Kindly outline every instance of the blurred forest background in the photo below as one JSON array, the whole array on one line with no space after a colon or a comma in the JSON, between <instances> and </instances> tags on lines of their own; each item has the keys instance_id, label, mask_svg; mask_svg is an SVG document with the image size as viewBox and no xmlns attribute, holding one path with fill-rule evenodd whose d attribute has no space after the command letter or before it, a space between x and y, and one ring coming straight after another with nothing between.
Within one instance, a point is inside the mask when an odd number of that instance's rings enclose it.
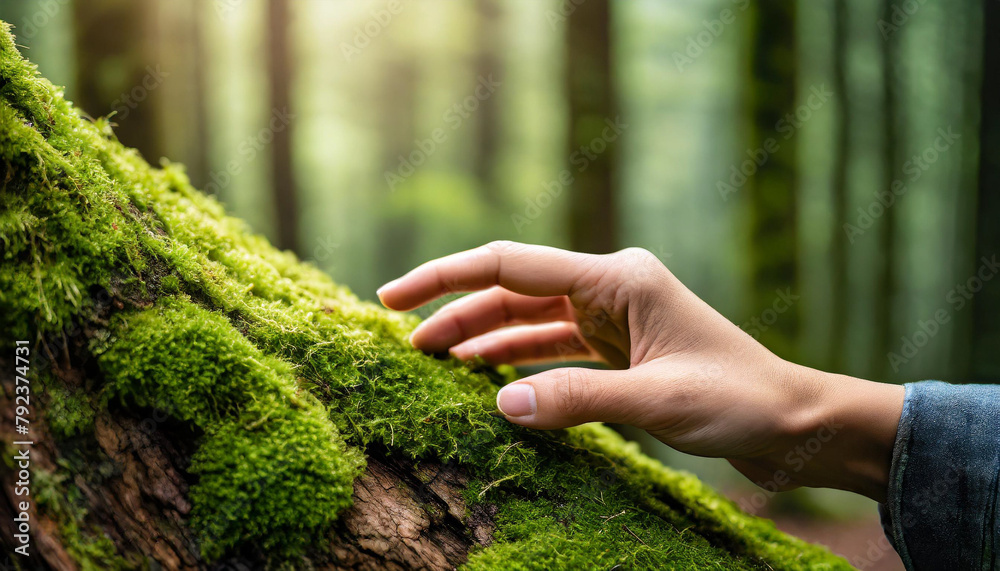
<instances>
[{"instance_id":1,"label":"blurred forest background","mask_svg":"<svg viewBox=\"0 0 1000 571\"><path fill-rule=\"evenodd\" d=\"M155 163L163 158L184 163L194 184L212 193L259 232L317 265L369 300L378 286L427 259L501 238L596 252L641 245L656 254L692 290L781 355L812 366L890 382L937 378L958 382L1000 380L1000 282L990 261L1000 248L1000 111L1000 4L994 0L711 0L465 0L0 0L0 18L13 24L24 53L92 117L111 115L119 138ZM689 467L751 508L779 518L785 528L832 543L861 568L893 568L894 555L868 549L880 537L870 502L832 491L759 496L723 462L684 457L645 439L643 446L672 465Z\"/></svg>"}]
</instances>

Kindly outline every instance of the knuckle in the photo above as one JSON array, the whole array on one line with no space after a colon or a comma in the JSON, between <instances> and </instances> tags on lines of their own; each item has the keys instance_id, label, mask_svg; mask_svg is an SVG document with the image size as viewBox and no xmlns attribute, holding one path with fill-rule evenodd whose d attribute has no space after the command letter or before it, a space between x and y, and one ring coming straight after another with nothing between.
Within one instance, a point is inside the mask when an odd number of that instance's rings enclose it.
<instances>
[{"instance_id":1,"label":"knuckle","mask_svg":"<svg viewBox=\"0 0 1000 571\"><path fill-rule=\"evenodd\" d=\"M659 261L654 254L644 248L636 247L629 247L615 253L628 264L637 267L656 267L661 265Z\"/></svg>"},{"instance_id":2,"label":"knuckle","mask_svg":"<svg viewBox=\"0 0 1000 571\"><path fill-rule=\"evenodd\" d=\"M591 395L589 380L583 375L571 368L561 369L555 380L553 394L555 407L563 414L570 417L578 417L590 409Z\"/></svg>"},{"instance_id":3,"label":"knuckle","mask_svg":"<svg viewBox=\"0 0 1000 571\"><path fill-rule=\"evenodd\" d=\"M508 240L496 240L486 244L484 248L488 251L496 255L501 256L509 255L517 251L522 245L516 242Z\"/></svg>"},{"instance_id":4,"label":"knuckle","mask_svg":"<svg viewBox=\"0 0 1000 571\"><path fill-rule=\"evenodd\" d=\"M631 247L620 251L615 254L619 261L623 275L627 279L626 283L633 287L641 290L660 284L668 272L665 267L654 254L643 248Z\"/></svg>"}]
</instances>

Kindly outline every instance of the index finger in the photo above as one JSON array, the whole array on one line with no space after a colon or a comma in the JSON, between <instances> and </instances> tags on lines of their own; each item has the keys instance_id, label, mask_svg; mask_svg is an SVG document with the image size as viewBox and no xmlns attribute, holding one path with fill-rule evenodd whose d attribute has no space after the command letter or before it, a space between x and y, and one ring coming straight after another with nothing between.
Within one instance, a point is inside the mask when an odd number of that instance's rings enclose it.
<instances>
[{"instance_id":1,"label":"index finger","mask_svg":"<svg viewBox=\"0 0 1000 571\"><path fill-rule=\"evenodd\" d=\"M520 294L536 296L570 295L574 292L580 279L593 263L596 256L568 251L550 247L499 241L427 262L379 289L377 295L386 307L403 311L413 309L449 293L476 291L497 285Z\"/></svg>"}]
</instances>

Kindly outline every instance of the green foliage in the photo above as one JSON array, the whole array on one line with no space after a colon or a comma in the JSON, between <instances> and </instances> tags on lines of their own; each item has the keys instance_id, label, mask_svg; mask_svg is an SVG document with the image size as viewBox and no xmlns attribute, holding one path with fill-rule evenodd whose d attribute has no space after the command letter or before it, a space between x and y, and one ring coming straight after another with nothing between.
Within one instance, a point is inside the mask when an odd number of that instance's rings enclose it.
<instances>
[{"instance_id":1,"label":"green foliage","mask_svg":"<svg viewBox=\"0 0 1000 571\"><path fill-rule=\"evenodd\" d=\"M496 389L503 376L414 352L405 339L417 320L362 302L314 268L274 248L189 185L182 168L168 164L156 170L116 141L103 121L87 122L17 54L7 30L0 34L0 164L5 182L0 191L0 310L4 348L16 338L59 335L69 324L86 323L102 332L90 340L104 379L94 402L139 410L151 406L193 426L201 436L189 470L199 478L191 490L192 525L201 533L203 553L213 559L245 541L282 556L300 553L325 531L349 501L352 481L362 466L362 452L375 448L411 458L459 463L471 477L466 493L467 505L488 504L497 510L493 544L470 555L469 568L537 568L622 565L631 568L847 568L846 563L822 549L782 535L768 522L748 516L692 476L672 471L645 457L604 426L587 426L556 432L529 431L506 422L495 410ZM107 322L98 299L105 290L121 308ZM73 421L58 432L77 433L84 423Z\"/></svg>"}]
</instances>

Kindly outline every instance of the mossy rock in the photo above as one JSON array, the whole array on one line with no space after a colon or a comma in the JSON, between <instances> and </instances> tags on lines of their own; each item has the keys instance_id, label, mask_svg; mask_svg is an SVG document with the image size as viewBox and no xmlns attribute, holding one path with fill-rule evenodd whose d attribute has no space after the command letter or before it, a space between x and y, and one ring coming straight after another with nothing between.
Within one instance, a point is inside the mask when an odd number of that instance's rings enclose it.
<instances>
[{"instance_id":1,"label":"mossy rock","mask_svg":"<svg viewBox=\"0 0 1000 571\"><path fill-rule=\"evenodd\" d=\"M495 391L510 376L415 352L405 339L418 320L363 302L310 265L274 248L190 185L180 165L149 166L136 152L118 143L106 119L86 119L17 52L8 24L0 30L0 326L3 354L12 354L15 340L28 339L37 347L58 346L68 335L85 340L85 381L74 384L43 370L51 439L92 442L96 418L107 412L155 409L191 431L189 513L184 523L197 539L197 555L205 565L252 543L273 566L308 566L352 501L352 491L372 451L405 461L446 463L467 475L461 490L467 513L490 518L489 536L470 548L464 569L638 568L725 569L848 569L848 563L825 550L778 532L771 522L749 516L693 476L664 467L604 426L591 425L555 432L529 431L506 422L495 410ZM149 566L151 561L129 557L126 542L113 540L89 522L79 499L81 488L100 477L69 458L40 473L39 513L58 522L58 535L81 568Z\"/></svg>"}]
</instances>

